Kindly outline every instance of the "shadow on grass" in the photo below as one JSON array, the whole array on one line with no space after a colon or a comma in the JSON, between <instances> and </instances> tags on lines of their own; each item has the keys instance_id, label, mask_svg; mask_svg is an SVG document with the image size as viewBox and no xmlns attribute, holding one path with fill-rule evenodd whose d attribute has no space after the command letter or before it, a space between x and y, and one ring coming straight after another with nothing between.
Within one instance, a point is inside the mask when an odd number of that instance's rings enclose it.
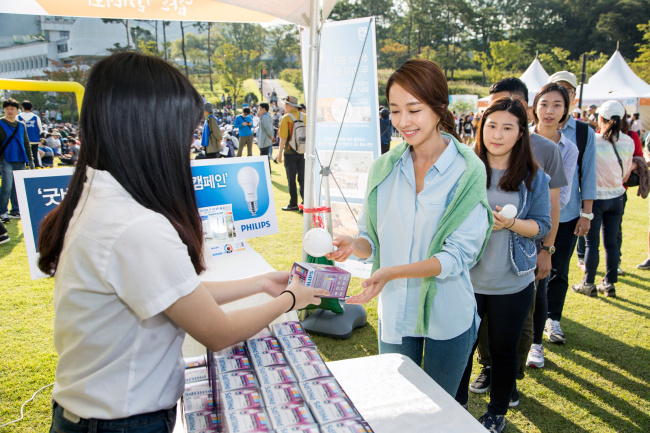
<instances>
[{"instance_id":1,"label":"shadow on grass","mask_svg":"<svg viewBox=\"0 0 650 433\"><path fill-rule=\"evenodd\" d=\"M650 432L650 415L634 406L623 398L617 395L617 388L628 392L640 397L650 395L650 386L646 383L647 377L647 367L650 362L650 351L637 346L634 347L564 317L562 324L569 337L574 336L571 340L577 345L572 347L548 345L548 350L565 359L590 371L611 386L593 382L548 360L546 368L537 372L531 372L531 377L552 392L571 402L609 426L615 431L623 432ZM598 359L603 363L615 365L626 372L632 377L639 378L638 382L593 360ZM576 384L579 389L571 388L551 376L556 372L568 380ZM548 421L543 418L549 415L542 410L536 425L548 425ZM576 425L576 429L563 429L563 431L582 431ZM585 356L587 352L591 357ZM606 406L609 410L600 406ZM530 417L530 413L525 414Z\"/></svg>"},{"instance_id":2,"label":"shadow on grass","mask_svg":"<svg viewBox=\"0 0 650 433\"><path fill-rule=\"evenodd\" d=\"M619 295L616 299L601 297L603 301L608 303L609 305L639 316L646 319L650 319L650 307L646 305L640 304L623 298ZM628 303L636 306L646 310L645 312L637 309L622 305L622 303Z\"/></svg>"},{"instance_id":3,"label":"shadow on grass","mask_svg":"<svg viewBox=\"0 0 650 433\"><path fill-rule=\"evenodd\" d=\"M632 273L628 272L624 275L618 277L618 280L633 287L648 290L647 284L639 283L635 281L630 280L639 280L645 282L650 282L650 271L639 270L636 272L648 272L648 276L643 276L636 273Z\"/></svg>"},{"instance_id":4,"label":"shadow on grass","mask_svg":"<svg viewBox=\"0 0 650 433\"><path fill-rule=\"evenodd\" d=\"M272 185L280 191L288 194L289 192L288 185L272 180Z\"/></svg>"},{"instance_id":5,"label":"shadow on grass","mask_svg":"<svg viewBox=\"0 0 650 433\"><path fill-rule=\"evenodd\" d=\"M16 225L11 223L4 225L10 238L10 241L1 245L0 246L0 259L4 258L11 255L14 249L22 243L24 237L21 231L20 234Z\"/></svg>"}]
</instances>

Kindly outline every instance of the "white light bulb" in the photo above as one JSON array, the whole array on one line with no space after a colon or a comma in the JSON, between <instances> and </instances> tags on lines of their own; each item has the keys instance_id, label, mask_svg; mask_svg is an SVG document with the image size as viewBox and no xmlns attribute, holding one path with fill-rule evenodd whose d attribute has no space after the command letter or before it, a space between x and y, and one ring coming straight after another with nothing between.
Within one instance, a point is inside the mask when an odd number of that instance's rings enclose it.
<instances>
[{"instance_id":1,"label":"white light bulb","mask_svg":"<svg viewBox=\"0 0 650 433\"><path fill-rule=\"evenodd\" d=\"M311 257L322 257L329 253L337 251L337 247L332 244L332 237L327 230L320 228L313 228L306 233L303 240L303 248Z\"/></svg>"},{"instance_id":2,"label":"white light bulb","mask_svg":"<svg viewBox=\"0 0 650 433\"><path fill-rule=\"evenodd\" d=\"M510 204L506 204L499 213L502 216L507 219L510 219L515 217L517 213L517 209L514 205Z\"/></svg>"},{"instance_id":3,"label":"white light bulb","mask_svg":"<svg viewBox=\"0 0 650 433\"><path fill-rule=\"evenodd\" d=\"M238 171L237 180L244 193L245 199L247 201L249 210L253 216L256 216L258 208L257 199L258 201L257 190L259 182L259 174L255 169L247 165Z\"/></svg>"}]
</instances>

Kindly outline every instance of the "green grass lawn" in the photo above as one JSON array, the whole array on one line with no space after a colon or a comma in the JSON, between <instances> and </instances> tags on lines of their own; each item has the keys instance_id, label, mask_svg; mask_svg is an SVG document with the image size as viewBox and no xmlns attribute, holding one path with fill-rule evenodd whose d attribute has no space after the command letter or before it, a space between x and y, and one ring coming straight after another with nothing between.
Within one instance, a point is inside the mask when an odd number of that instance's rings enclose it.
<instances>
[{"instance_id":1,"label":"green grass lawn","mask_svg":"<svg viewBox=\"0 0 650 433\"><path fill-rule=\"evenodd\" d=\"M635 265L645 259L647 252L648 202L630 193L624 223L623 268L626 272L617 285L618 299L590 298L569 292L561 325L569 342L564 346L546 344L546 368L539 370L528 370L526 378L518 383L521 394L520 406L508 412L506 432L650 432L650 271L635 270ZM0 339L2 346L0 361L0 425L19 417L21 404L37 389L53 381L57 356L52 345L52 297L53 279L31 281L28 270L21 223L14 221L7 225L12 242L0 245L0 270L3 292L0 302ZM272 183L280 230L279 234L251 240L250 244L276 269L289 269L293 261L301 259L302 216L295 212L285 212L280 209L289 202L284 166L272 163ZM369 324L357 330L349 340L336 340L314 336L318 348L328 361L378 354L376 300L367 305ZM4 428L3 432L42 432L48 430L50 419L50 387L26 406L25 420ZM484 412L488 397L470 394L470 412L477 417ZM574 260L571 267L571 282L577 282L582 278ZM353 279L351 293L360 291L360 280Z\"/></svg>"}]
</instances>

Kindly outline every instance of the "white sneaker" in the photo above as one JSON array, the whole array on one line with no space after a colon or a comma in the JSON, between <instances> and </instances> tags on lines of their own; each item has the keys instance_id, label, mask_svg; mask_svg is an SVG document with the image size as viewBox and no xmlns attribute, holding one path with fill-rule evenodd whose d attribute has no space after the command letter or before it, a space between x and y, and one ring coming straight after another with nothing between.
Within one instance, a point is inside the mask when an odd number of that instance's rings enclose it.
<instances>
[{"instance_id":1,"label":"white sneaker","mask_svg":"<svg viewBox=\"0 0 650 433\"><path fill-rule=\"evenodd\" d=\"M564 344L567 342L561 328L559 321L553 320L549 317L546 322L545 327L544 333L547 337L551 343Z\"/></svg>"},{"instance_id":2,"label":"white sneaker","mask_svg":"<svg viewBox=\"0 0 650 433\"><path fill-rule=\"evenodd\" d=\"M544 368L544 350L542 344L532 344L527 359L527 366L533 368Z\"/></svg>"}]
</instances>

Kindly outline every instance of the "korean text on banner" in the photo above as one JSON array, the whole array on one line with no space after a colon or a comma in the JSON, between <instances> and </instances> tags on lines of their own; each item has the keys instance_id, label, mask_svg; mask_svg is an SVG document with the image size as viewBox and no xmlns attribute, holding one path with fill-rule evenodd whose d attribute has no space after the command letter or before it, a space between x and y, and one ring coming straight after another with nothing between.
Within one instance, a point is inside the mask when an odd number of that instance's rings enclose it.
<instances>
[{"instance_id":1,"label":"korean text on banner","mask_svg":"<svg viewBox=\"0 0 650 433\"><path fill-rule=\"evenodd\" d=\"M248 157L198 161L192 163L192 177L205 237L216 248L211 248L213 255L219 255L218 252L230 253L242 247L242 240L272 234L279 232L272 191L272 186L267 166L269 160L265 157ZM14 176L21 213L26 248L31 275L33 279L46 277L37 267L39 225L43 218L60 203L67 193L68 185L74 169L70 168L48 170L31 170L15 171Z\"/></svg>"}]
</instances>

